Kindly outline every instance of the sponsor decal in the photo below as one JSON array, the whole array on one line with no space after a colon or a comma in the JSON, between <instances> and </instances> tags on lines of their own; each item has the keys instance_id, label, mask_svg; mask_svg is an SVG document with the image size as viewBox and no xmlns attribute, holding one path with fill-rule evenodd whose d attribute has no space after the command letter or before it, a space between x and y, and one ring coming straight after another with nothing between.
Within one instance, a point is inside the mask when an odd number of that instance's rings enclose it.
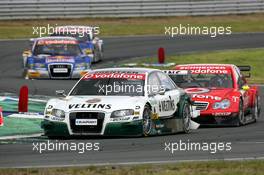
<instances>
[{"instance_id":1,"label":"sponsor decal","mask_svg":"<svg viewBox=\"0 0 264 175\"><path fill-rule=\"evenodd\" d=\"M217 113L212 113L213 116L227 116L231 115L231 112L215 112Z\"/></svg>"},{"instance_id":2,"label":"sponsor decal","mask_svg":"<svg viewBox=\"0 0 264 175\"><path fill-rule=\"evenodd\" d=\"M159 117L158 113L152 113L151 115L151 119L154 120L158 120L159 118Z\"/></svg>"},{"instance_id":3,"label":"sponsor decal","mask_svg":"<svg viewBox=\"0 0 264 175\"><path fill-rule=\"evenodd\" d=\"M134 116L132 120L138 120L139 118L139 116L136 116L135 118Z\"/></svg>"},{"instance_id":4,"label":"sponsor decal","mask_svg":"<svg viewBox=\"0 0 264 175\"><path fill-rule=\"evenodd\" d=\"M49 57L47 58L46 59L46 63L57 62L66 62L73 63L76 61L72 58L68 57Z\"/></svg>"},{"instance_id":5,"label":"sponsor decal","mask_svg":"<svg viewBox=\"0 0 264 175\"><path fill-rule=\"evenodd\" d=\"M239 97L235 96L232 96L233 103L234 102L236 103L239 102Z\"/></svg>"},{"instance_id":6,"label":"sponsor decal","mask_svg":"<svg viewBox=\"0 0 264 175\"><path fill-rule=\"evenodd\" d=\"M83 78L83 80L92 79L101 79L108 78L125 79L134 79L145 80L145 74L141 74L129 73L95 73L89 74L90 73L86 74Z\"/></svg>"},{"instance_id":7,"label":"sponsor decal","mask_svg":"<svg viewBox=\"0 0 264 175\"><path fill-rule=\"evenodd\" d=\"M192 98L206 99L217 100L221 100L222 98L218 96L207 95L199 94L194 94L193 93Z\"/></svg>"},{"instance_id":8,"label":"sponsor decal","mask_svg":"<svg viewBox=\"0 0 264 175\"><path fill-rule=\"evenodd\" d=\"M78 44L78 42L74 40L39 40L37 43L37 45L44 45L59 44Z\"/></svg>"},{"instance_id":9,"label":"sponsor decal","mask_svg":"<svg viewBox=\"0 0 264 175\"><path fill-rule=\"evenodd\" d=\"M183 66L178 69L183 70L190 70L191 72L191 74L231 74L231 70L226 68L225 66Z\"/></svg>"},{"instance_id":10,"label":"sponsor decal","mask_svg":"<svg viewBox=\"0 0 264 175\"><path fill-rule=\"evenodd\" d=\"M69 104L69 109L111 109L111 104Z\"/></svg>"},{"instance_id":11,"label":"sponsor decal","mask_svg":"<svg viewBox=\"0 0 264 175\"><path fill-rule=\"evenodd\" d=\"M155 127L156 129L160 129L165 127L165 125L163 124L156 124Z\"/></svg>"},{"instance_id":12,"label":"sponsor decal","mask_svg":"<svg viewBox=\"0 0 264 175\"><path fill-rule=\"evenodd\" d=\"M185 89L185 92L189 94L195 94L193 93L197 94L202 93L206 93L210 91L209 89L205 88L189 88Z\"/></svg>"},{"instance_id":13,"label":"sponsor decal","mask_svg":"<svg viewBox=\"0 0 264 175\"><path fill-rule=\"evenodd\" d=\"M170 96L169 95L169 100L160 101L159 104L159 106L160 112L165 111L174 111L175 109L175 104L173 98L172 100Z\"/></svg>"},{"instance_id":14,"label":"sponsor decal","mask_svg":"<svg viewBox=\"0 0 264 175\"><path fill-rule=\"evenodd\" d=\"M64 119L65 118L60 118L55 116L51 116L50 119L54 121L63 121ZM48 116L45 118L50 118Z\"/></svg>"},{"instance_id":15,"label":"sponsor decal","mask_svg":"<svg viewBox=\"0 0 264 175\"><path fill-rule=\"evenodd\" d=\"M97 124L97 119L76 119L75 121L75 125L82 126L88 125L91 126L96 126Z\"/></svg>"},{"instance_id":16,"label":"sponsor decal","mask_svg":"<svg viewBox=\"0 0 264 175\"><path fill-rule=\"evenodd\" d=\"M164 70L163 72L169 75L188 75L188 70Z\"/></svg>"},{"instance_id":17,"label":"sponsor decal","mask_svg":"<svg viewBox=\"0 0 264 175\"><path fill-rule=\"evenodd\" d=\"M118 118L113 118L110 120L114 122L121 121L126 121L130 120L130 117L122 117Z\"/></svg>"},{"instance_id":18,"label":"sponsor decal","mask_svg":"<svg viewBox=\"0 0 264 175\"><path fill-rule=\"evenodd\" d=\"M101 99L97 98L92 98L94 99L90 99L85 102L89 103L97 103L101 102Z\"/></svg>"}]
</instances>

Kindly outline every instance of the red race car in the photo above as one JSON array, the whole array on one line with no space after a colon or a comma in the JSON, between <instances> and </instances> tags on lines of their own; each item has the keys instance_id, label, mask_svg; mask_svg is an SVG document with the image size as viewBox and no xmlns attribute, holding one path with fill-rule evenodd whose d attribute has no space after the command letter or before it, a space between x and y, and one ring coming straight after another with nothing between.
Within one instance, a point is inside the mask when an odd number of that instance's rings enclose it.
<instances>
[{"instance_id":1,"label":"red race car","mask_svg":"<svg viewBox=\"0 0 264 175\"><path fill-rule=\"evenodd\" d=\"M247 83L246 78L250 77L250 66L239 66L228 64L190 64L186 65L177 65L174 70L169 70L165 71L179 87L184 88L186 92L190 95L192 100L197 109L200 110L200 116L194 120L202 125L212 125L210 124L239 126L252 122L256 122L256 121L260 114L260 100L259 91L257 86L249 86ZM246 71L248 75L243 75L241 71Z\"/></svg>"}]
</instances>

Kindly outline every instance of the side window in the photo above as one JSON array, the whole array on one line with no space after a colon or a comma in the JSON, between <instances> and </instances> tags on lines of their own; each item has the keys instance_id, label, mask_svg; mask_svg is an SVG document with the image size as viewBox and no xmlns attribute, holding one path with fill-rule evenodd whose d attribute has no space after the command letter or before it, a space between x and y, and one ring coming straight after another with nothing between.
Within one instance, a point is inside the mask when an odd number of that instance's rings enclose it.
<instances>
[{"instance_id":1,"label":"side window","mask_svg":"<svg viewBox=\"0 0 264 175\"><path fill-rule=\"evenodd\" d=\"M160 81L158 77L156 72L151 73L148 77L148 86L147 88L148 94L157 94L159 92L160 88Z\"/></svg>"},{"instance_id":2,"label":"side window","mask_svg":"<svg viewBox=\"0 0 264 175\"><path fill-rule=\"evenodd\" d=\"M172 81L166 74L159 72L158 71L158 76L159 76L162 88L166 90L171 90L176 88L176 87L172 82Z\"/></svg>"},{"instance_id":3,"label":"side window","mask_svg":"<svg viewBox=\"0 0 264 175\"><path fill-rule=\"evenodd\" d=\"M235 67L235 72L234 70L235 74L235 77L239 88L243 88L241 87L246 84L246 83L243 78L240 72L239 68Z\"/></svg>"}]
</instances>

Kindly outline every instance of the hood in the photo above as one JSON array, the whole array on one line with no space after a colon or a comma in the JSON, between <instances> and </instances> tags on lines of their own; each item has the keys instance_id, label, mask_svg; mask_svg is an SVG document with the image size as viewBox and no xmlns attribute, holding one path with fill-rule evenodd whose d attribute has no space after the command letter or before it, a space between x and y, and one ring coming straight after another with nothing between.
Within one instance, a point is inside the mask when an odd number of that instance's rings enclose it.
<instances>
[{"instance_id":1,"label":"hood","mask_svg":"<svg viewBox=\"0 0 264 175\"><path fill-rule=\"evenodd\" d=\"M144 98L143 96L141 97L137 96L133 97L123 96L125 97L119 96L71 96L61 99L55 103L60 109L64 109L66 112L71 111L99 111L110 112L115 110L126 109L135 109L135 106L140 104L144 102Z\"/></svg>"},{"instance_id":2,"label":"hood","mask_svg":"<svg viewBox=\"0 0 264 175\"><path fill-rule=\"evenodd\" d=\"M193 101L222 101L224 99L228 98L233 91L233 89L231 88L215 88L211 89L203 88L186 88L185 90L191 97Z\"/></svg>"}]
</instances>

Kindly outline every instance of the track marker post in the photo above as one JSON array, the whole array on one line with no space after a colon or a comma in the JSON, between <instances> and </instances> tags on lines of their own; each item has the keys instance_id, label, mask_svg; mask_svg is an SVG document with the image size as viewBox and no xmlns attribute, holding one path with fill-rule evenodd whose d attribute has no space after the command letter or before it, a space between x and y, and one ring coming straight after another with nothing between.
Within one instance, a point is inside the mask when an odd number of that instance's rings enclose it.
<instances>
[{"instance_id":1,"label":"track marker post","mask_svg":"<svg viewBox=\"0 0 264 175\"><path fill-rule=\"evenodd\" d=\"M19 101L18 108L18 112L28 112L28 86L23 86L20 88Z\"/></svg>"},{"instance_id":2,"label":"track marker post","mask_svg":"<svg viewBox=\"0 0 264 175\"><path fill-rule=\"evenodd\" d=\"M160 64L164 64L165 62L165 51L163 47L160 47L158 50L158 63Z\"/></svg>"}]
</instances>

